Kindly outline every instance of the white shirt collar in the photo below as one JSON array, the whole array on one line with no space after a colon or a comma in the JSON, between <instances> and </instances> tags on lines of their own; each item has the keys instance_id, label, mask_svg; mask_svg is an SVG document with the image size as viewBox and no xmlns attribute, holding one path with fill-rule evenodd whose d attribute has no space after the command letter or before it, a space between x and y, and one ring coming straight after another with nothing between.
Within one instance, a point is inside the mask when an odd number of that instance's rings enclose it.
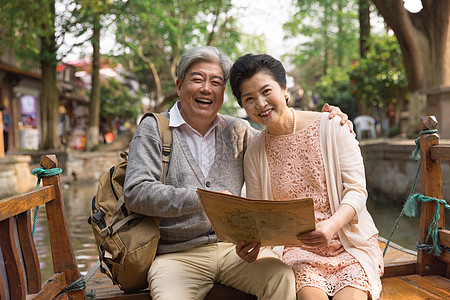
<instances>
[{"instance_id":1,"label":"white shirt collar","mask_svg":"<svg viewBox=\"0 0 450 300\"><path fill-rule=\"evenodd\" d=\"M177 101L170 110L169 113L170 117L169 126L172 127L179 127L185 124L185 125L190 127L193 130L198 133L195 129L194 129L187 123L186 122L182 116L178 106L179 102L180 101ZM212 125L208 130L205 136L209 134L216 126L220 124L223 127L225 127L226 123L221 114L217 114L217 115Z\"/></svg>"}]
</instances>

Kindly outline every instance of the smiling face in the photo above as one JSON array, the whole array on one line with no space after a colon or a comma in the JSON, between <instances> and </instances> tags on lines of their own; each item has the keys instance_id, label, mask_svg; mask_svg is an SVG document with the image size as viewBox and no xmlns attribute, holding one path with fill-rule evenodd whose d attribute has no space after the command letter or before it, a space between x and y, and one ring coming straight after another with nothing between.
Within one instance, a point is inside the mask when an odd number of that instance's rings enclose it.
<instances>
[{"instance_id":1,"label":"smiling face","mask_svg":"<svg viewBox=\"0 0 450 300\"><path fill-rule=\"evenodd\" d=\"M292 114L286 103L285 95L288 88L281 88L277 81L274 80L272 76L263 71L260 71L250 78L243 81L240 86L241 97L242 105L251 119L255 122L266 126L267 130L272 134L284 134L289 133L292 129Z\"/></svg>"},{"instance_id":2,"label":"smiling face","mask_svg":"<svg viewBox=\"0 0 450 300\"><path fill-rule=\"evenodd\" d=\"M187 123L203 135L210 127L223 103L223 99L225 87L224 77L222 69L218 63L210 62L198 62L191 65L186 73L184 80L176 79L177 93L180 99L180 111L182 116Z\"/></svg>"}]
</instances>

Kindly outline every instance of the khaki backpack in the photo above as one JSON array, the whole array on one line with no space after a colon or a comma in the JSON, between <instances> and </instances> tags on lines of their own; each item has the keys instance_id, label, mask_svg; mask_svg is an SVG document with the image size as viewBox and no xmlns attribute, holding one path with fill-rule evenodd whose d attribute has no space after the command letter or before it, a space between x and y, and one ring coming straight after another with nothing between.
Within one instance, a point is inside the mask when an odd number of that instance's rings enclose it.
<instances>
[{"instance_id":1,"label":"khaki backpack","mask_svg":"<svg viewBox=\"0 0 450 300\"><path fill-rule=\"evenodd\" d=\"M156 254L159 237L159 218L141 215L130 211L125 205L123 197L123 186L125 178L128 154L124 151L121 155L123 160L108 171L100 178L97 193L92 200L92 210L88 222L92 226L96 244L99 252L100 270L124 291L133 291L148 288L147 274ZM157 121L161 140L163 144L163 171L161 181L164 184L170 157L172 141L172 136L168 120L164 115L153 113L147 113L141 120L150 115L154 116Z\"/></svg>"}]
</instances>

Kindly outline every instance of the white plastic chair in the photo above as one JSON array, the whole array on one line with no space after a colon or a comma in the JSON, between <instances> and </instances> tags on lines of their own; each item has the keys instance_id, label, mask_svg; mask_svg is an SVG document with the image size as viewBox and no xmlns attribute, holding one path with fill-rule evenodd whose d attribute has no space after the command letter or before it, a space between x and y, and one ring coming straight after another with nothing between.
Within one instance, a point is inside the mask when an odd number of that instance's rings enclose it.
<instances>
[{"instance_id":1,"label":"white plastic chair","mask_svg":"<svg viewBox=\"0 0 450 300\"><path fill-rule=\"evenodd\" d=\"M366 115L362 115L357 117L356 117L353 122L355 126L356 136L357 134L357 139L362 139L364 131L365 132L367 132L368 136L368 138L376 138L375 123L376 123L374 118L370 116Z\"/></svg>"}]
</instances>

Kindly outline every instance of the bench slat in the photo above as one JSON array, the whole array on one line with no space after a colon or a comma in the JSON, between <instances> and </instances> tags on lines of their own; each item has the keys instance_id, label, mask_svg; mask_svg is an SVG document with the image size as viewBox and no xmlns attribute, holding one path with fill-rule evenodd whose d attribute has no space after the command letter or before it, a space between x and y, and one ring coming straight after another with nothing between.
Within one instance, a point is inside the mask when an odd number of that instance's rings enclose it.
<instances>
[{"instance_id":1,"label":"bench slat","mask_svg":"<svg viewBox=\"0 0 450 300\"><path fill-rule=\"evenodd\" d=\"M450 160L450 146L448 145L435 145L430 148L431 158L431 159L436 160Z\"/></svg>"},{"instance_id":2,"label":"bench slat","mask_svg":"<svg viewBox=\"0 0 450 300\"><path fill-rule=\"evenodd\" d=\"M0 221L1 221L24 212L55 199L55 191L53 186L45 186L33 191L14 196L1 200L0 201Z\"/></svg>"},{"instance_id":3,"label":"bench slat","mask_svg":"<svg viewBox=\"0 0 450 300\"><path fill-rule=\"evenodd\" d=\"M446 247L450 247L450 230L444 229L440 229L439 231L438 229L439 241L440 239L440 244L446 246Z\"/></svg>"},{"instance_id":4,"label":"bench slat","mask_svg":"<svg viewBox=\"0 0 450 300\"><path fill-rule=\"evenodd\" d=\"M66 280L65 275L64 273L55 273L43 284L42 289L39 293L39 294L32 296L36 296L32 299L37 300L42 300L53 299L60 292L65 288L66 284L65 285Z\"/></svg>"},{"instance_id":5,"label":"bench slat","mask_svg":"<svg viewBox=\"0 0 450 300\"><path fill-rule=\"evenodd\" d=\"M443 229L439 229L438 232L440 244L446 247L449 247L450 249L450 230ZM449 267L450 263L450 254L449 252L445 252L443 251L439 257L437 259L440 261L445 262Z\"/></svg>"},{"instance_id":6,"label":"bench slat","mask_svg":"<svg viewBox=\"0 0 450 300\"><path fill-rule=\"evenodd\" d=\"M440 276L434 275L422 277L417 275L407 275L409 276L404 276L388 278L382 278L382 282L383 288L381 293L380 300L395 299L422 300L425 299L449 299L450 295L450 280Z\"/></svg>"},{"instance_id":7,"label":"bench slat","mask_svg":"<svg viewBox=\"0 0 450 300\"><path fill-rule=\"evenodd\" d=\"M18 225L17 227L21 250L23 254L23 258L25 266L27 273L27 285L28 293L31 294L39 292L41 285L41 277L39 261L37 253L32 234L31 213L32 212L28 211L18 215Z\"/></svg>"},{"instance_id":8,"label":"bench slat","mask_svg":"<svg viewBox=\"0 0 450 300\"><path fill-rule=\"evenodd\" d=\"M14 218L9 218L0 222L0 239L2 242L0 243L4 262L6 271L8 278L8 284L10 292L10 299L24 299L26 295L25 287L26 287L24 274L23 269L21 265L19 255L15 246L16 244L14 232ZM15 288L10 288L13 286Z\"/></svg>"}]
</instances>

